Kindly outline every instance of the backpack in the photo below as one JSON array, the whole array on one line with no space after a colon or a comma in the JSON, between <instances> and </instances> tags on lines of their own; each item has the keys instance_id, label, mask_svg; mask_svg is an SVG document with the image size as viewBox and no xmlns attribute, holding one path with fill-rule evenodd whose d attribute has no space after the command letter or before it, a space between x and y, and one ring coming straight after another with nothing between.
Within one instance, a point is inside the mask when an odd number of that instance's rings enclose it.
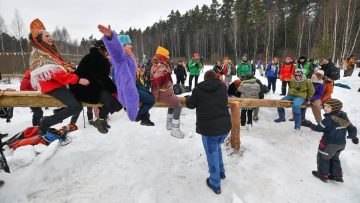
<instances>
[{"instance_id":1,"label":"backpack","mask_svg":"<svg viewBox=\"0 0 360 203\"><path fill-rule=\"evenodd\" d=\"M331 66L330 68L329 66L329 72L328 77L333 80L336 81L334 80L339 80L340 78L340 69L335 66Z\"/></svg>"},{"instance_id":2,"label":"backpack","mask_svg":"<svg viewBox=\"0 0 360 203\"><path fill-rule=\"evenodd\" d=\"M13 108L7 107L0 107L0 118L2 118L6 119L6 122L9 123L11 118L13 117Z\"/></svg>"},{"instance_id":3,"label":"backpack","mask_svg":"<svg viewBox=\"0 0 360 203\"><path fill-rule=\"evenodd\" d=\"M186 87L183 85L178 84L174 84L173 87L174 94L178 95L186 92Z\"/></svg>"}]
</instances>

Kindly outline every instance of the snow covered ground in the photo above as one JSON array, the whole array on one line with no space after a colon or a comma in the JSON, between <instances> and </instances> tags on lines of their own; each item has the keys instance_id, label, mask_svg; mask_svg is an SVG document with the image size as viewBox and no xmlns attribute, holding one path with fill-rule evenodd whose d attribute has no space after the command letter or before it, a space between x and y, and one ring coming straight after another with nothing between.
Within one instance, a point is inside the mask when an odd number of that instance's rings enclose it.
<instances>
[{"instance_id":1,"label":"snow covered ground","mask_svg":"<svg viewBox=\"0 0 360 203\"><path fill-rule=\"evenodd\" d=\"M255 122L252 132L241 130L241 153L235 155L229 147L224 146L223 153L227 178L222 181L222 195L216 195L206 186L205 181L208 176L206 159L200 136L195 131L195 110L183 109L181 117L181 127L187 136L182 140L172 137L165 127L166 115L166 108L154 108L150 110L151 118L155 123L155 127L146 127L134 122L130 122L123 111L110 117L111 128L108 134L101 134L93 127L87 124L85 129L81 117L78 122L79 130L70 134L73 143L62 147L56 141L49 146L26 146L13 151L8 149L4 150L13 173L7 174L0 171L0 178L7 182L0 190L0 203L17 202L136 202L142 203L169 202L227 202L231 203L253 202L360 202L360 147L348 140L348 144L340 156L344 173L344 183L330 182L325 184L312 176L311 171L316 169L316 156L318 143L322 134L303 127L300 131L294 131L292 122L277 124L272 121L277 118L276 108L261 108L259 115L259 121ZM360 128L360 114L359 109L360 97L357 91L360 86L357 68L351 78L347 78L336 81L352 86L351 90L335 87L333 97L343 101L344 107L354 125ZM0 132L12 135L31 125L31 113L29 108L15 108L12 123L6 123L4 119L0 120ZM280 99L280 84L278 80L276 94L268 93L265 98ZM18 88L19 81L12 78L12 84L0 83L0 88L13 87ZM311 111L307 111L307 118L314 121ZM262 81L267 85L266 78L259 76ZM45 115L52 114L51 110L45 110ZM286 109L288 119L292 110ZM198 80L203 81L203 73Z\"/></svg>"}]
</instances>

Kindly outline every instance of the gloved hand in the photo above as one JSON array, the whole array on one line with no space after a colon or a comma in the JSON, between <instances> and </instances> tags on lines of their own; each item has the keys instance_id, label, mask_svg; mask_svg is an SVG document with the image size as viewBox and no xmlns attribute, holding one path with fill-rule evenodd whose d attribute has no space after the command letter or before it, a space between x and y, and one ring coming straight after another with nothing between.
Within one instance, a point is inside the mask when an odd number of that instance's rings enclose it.
<instances>
[{"instance_id":1,"label":"gloved hand","mask_svg":"<svg viewBox=\"0 0 360 203\"><path fill-rule=\"evenodd\" d=\"M301 123L301 126L310 127L313 125L314 125L311 121L307 120L303 120Z\"/></svg>"},{"instance_id":2,"label":"gloved hand","mask_svg":"<svg viewBox=\"0 0 360 203\"><path fill-rule=\"evenodd\" d=\"M359 139L357 137L353 137L355 138L352 138L352 142L355 144L358 144L359 143Z\"/></svg>"}]
</instances>

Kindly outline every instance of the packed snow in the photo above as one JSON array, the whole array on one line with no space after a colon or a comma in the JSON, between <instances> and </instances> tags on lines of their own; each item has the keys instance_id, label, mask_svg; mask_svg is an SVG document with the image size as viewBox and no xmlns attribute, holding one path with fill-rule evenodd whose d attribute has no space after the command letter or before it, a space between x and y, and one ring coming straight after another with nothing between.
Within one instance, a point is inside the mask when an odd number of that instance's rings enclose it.
<instances>
[{"instance_id":1,"label":"packed snow","mask_svg":"<svg viewBox=\"0 0 360 203\"><path fill-rule=\"evenodd\" d=\"M318 144L322 134L303 127L298 131L294 130L293 122L278 124L273 121L277 116L276 108L261 108L258 121L253 123L253 131L241 130L241 151L236 153L228 146L223 146L223 152L226 174L226 179L222 181L222 194L216 195L207 187L205 181L208 176L207 162L200 136L195 131L196 118L194 110L183 108L181 116L181 128L186 134L185 140L172 137L165 127L167 109L163 108L152 108L150 112L154 127L143 126L128 119L124 111L111 115L108 123L112 126L108 134L101 134L86 122L86 128L81 116L78 122L79 130L71 133L72 143L61 147L57 141L48 146L42 145L21 147L14 151L6 147L5 153L11 169L11 174L0 172L0 178L6 182L0 190L0 203L17 202L135 202L141 203L172 202L200 203L223 202L235 203L252 202L360 202L360 146L353 144L350 139L340 157L344 174L344 184L332 181L325 183L314 177L310 172L316 168L316 157ZM352 89L335 87L333 97L341 100L344 104L343 110L348 113L350 119L356 127L360 128L359 96L360 80L357 76L360 70L356 69L352 77L344 78L335 82L349 85ZM4 119L0 120L0 132L13 135L31 125L32 114L29 108L15 108L11 123L6 123ZM12 79L10 84L0 83L1 90L8 87L19 89L19 79ZM280 99L281 82L278 80L276 94L268 93L264 98L273 99ZM311 110L307 110L307 119L315 122ZM52 114L52 108L44 111L45 116ZM257 77L267 84L266 79L257 73ZM286 109L287 120L290 116L292 109ZM202 71L198 81L204 80ZM66 119L58 128L68 123ZM206 66L205 70L213 67Z\"/></svg>"}]
</instances>

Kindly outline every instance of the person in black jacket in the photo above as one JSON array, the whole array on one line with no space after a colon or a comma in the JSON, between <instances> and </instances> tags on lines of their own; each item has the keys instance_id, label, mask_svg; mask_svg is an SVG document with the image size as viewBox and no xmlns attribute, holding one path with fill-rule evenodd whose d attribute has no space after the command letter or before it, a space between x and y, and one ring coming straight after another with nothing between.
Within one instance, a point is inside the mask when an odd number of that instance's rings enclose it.
<instances>
[{"instance_id":1,"label":"person in black jacket","mask_svg":"<svg viewBox=\"0 0 360 203\"><path fill-rule=\"evenodd\" d=\"M86 102L92 104L102 103L104 107L99 107L99 118L92 124L97 128L100 133L107 133L110 126L107 124L106 119L109 113L113 113L122 110L122 105L118 101L113 94L117 92L116 87L110 77L110 63L107 58L108 54L102 40L98 40L94 45L94 47L90 48L90 53L85 56L80 62L77 69L76 68L75 73L80 77L88 79L92 83L87 86L75 85L70 85L70 89L71 91L79 101Z\"/></svg>"},{"instance_id":2,"label":"person in black jacket","mask_svg":"<svg viewBox=\"0 0 360 203\"><path fill-rule=\"evenodd\" d=\"M183 86L185 83L185 82L187 75L185 67L184 68L183 63L182 61L178 61L178 65L177 66L174 70L174 72L176 76L176 84L180 84L180 82Z\"/></svg>"},{"instance_id":3,"label":"person in black jacket","mask_svg":"<svg viewBox=\"0 0 360 203\"><path fill-rule=\"evenodd\" d=\"M348 118L346 113L341 110L343 106L342 102L337 99L330 99L325 102L324 107L325 114L324 115L325 118L317 125L311 123L311 121L306 121L304 126L309 127L315 131L324 133L322 137L318 148L317 161L317 170L312 172L313 175L325 182L329 179L334 180L339 182L343 182L342 178L343 174L339 157L340 153L345 149L346 141L346 135L348 131L348 138L350 138L354 144L358 144L357 131L356 127L352 125L351 121Z\"/></svg>"},{"instance_id":4,"label":"person in black jacket","mask_svg":"<svg viewBox=\"0 0 360 203\"><path fill-rule=\"evenodd\" d=\"M206 181L207 185L217 194L221 193L220 179L225 179L225 172L222 157L221 146L228 134L231 128L231 121L229 111L227 106L228 102L227 88L223 82L216 78L216 73L212 70L205 72L204 81L198 84L192 91L192 95L186 97L186 103L188 108L192 109L196 108L196 132L202 135L202 140L207 158L210 176Z\"/></svg>"}]
</instances>

